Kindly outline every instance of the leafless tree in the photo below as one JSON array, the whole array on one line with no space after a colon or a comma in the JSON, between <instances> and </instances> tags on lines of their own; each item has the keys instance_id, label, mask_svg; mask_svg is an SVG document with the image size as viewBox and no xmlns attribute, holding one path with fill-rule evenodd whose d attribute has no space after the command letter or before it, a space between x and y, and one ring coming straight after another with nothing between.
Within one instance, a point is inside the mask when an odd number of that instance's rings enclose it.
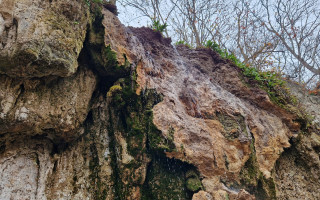
<instances>
[{"instance_id":1,"label":"leafless tree","mask_svg":"<svg viewBox=\"0 0 320 200\"><path fill-rule=\"evenodd\" d=\"M264 26L252 15L248 9L248 6L246 6L240 2L236 2L232 6L234 10L233 15L233 21L229 21L229 23L234 24L233 28L229 30L232 40L228 44L229 50L242 59L242 61L261 70L265 70L271 68L269 67L274 66L277 61L276 57L279 55L279 51L276 50L279 40L273 36L269 32L265 30Z\"/></svg>"},{"instance_id":2,"label":"leafless tree","mask_svg":"<svg viewBox=\"0 0 320 200\"><path fill-rule=\"evenodd\" d=\"M129 6L133 8L134 8L140 12L142 16L144 16L148 18L152 21L158 21L162 24L167 24L168 20L175 8L175 6L171 4L168 4L168 0L118 0L119 3L124 6ZM168 30L164 30L167 37L169 37Z\"/></svg>"},{"instance_id":3,"label":"leafless tree","mask_svg":"<svg viewBox=\"0 0 320 200\"><path fill-rule=\"evenodd\" d=\"M227 21L226 17L228 12L226 1L214 0L171 0L171 2L176 8L175 17L171 20L173 20L174 27L177 37L185 41L194 46L200 47L209 39L222 43L223 28Z\"/></svg>"},{"instance_id":4,"label":"leafless tree","mask_svg":"<svg viewBox=\"0 0 320 200\"><path fill-rule=\"evenodd\" d=\"M255 17L265 28L269 32L280 41L281 45L279 46L285 53L284 58L287 65L287 73L294 72L290 73L297 78L296 80L301 83L304 82L308 83L317 77L320 78L320 1L318 0L259 0L258 4L251 6L245 3L248 8Z\"/></svg>"},{"instance_id":5,"label":"leafless tree","mask_svg":"<svg viewBox=\"0 0 320 200\"><path fill-rule=\"evenodd\" d=\"M285 73L299 82L309 84L320 80L320 0L255 0L251 1L221 0L119 0L123 5L127 5L132 7L139 11L143 16L160 21L162 24L166 23L170 26L166 32L166 36L173 36L174 41L182 40L194 47L202 47L208 39L216 42L222 47L236 54L242 60L250 65L262 70L276 68L277 71Z\"/></svg>"},{"instance_id":6,"label":"leafless tree","mask_svg":"<svg viewBox=\"0 0 320 200\"><path fill-rule=\"evenodd\" d=\"M144 16L152 20L157 20L164 24L164 23L169 24L171 32L178 40L182 40L193 46L201 46L209 39L222 43L223 39L224 29L227 21L226 19L228 10L226 5L226 1L216 0L119 0L118 2L125 6L130 6L140 12ZM168 30L167 30L166 33L168 37Z\"/></svg>"}]
</instances>

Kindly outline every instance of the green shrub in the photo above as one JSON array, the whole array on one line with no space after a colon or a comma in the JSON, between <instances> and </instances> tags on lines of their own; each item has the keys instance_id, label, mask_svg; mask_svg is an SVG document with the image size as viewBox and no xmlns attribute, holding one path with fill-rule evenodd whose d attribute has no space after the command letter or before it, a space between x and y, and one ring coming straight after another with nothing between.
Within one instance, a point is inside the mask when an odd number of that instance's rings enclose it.
<instances>
[{"instance_id":1,"label":"green shrub","mask_svg":"<svg viewBox=\"0 0 320 200\"><path fill-rule=\"evenodd\" d=\"M164 32L168 25L165 23L166 24L161 24L159 20L152 20L152 29L155 31L162 33Z\"/></svg>"},{"instance_id":2,"label":"green shrub","mask_svg":"<svg viewBox=\"0 0 320 200\"><path fill-rule=\"evenodd\" d=\"M222 50L219 45L215 42L214 42L210 40L208 42L207 40L205 47L210 48L219 54L222 58L231 60L235 65L241 69L242 69L243 75L249 79L254 80L258 83L260 87L267 91L271 99L278 104L285 104L285 102L289 103L294 103L291 97L285 96L282 92L278 92L281 87L283 90L287 90L284 86L285 81L281 79L281 75L272 71L267 71L263 72L259 71L255 68L248 65L240 61L234 54L229 52L226 50ZM288 91L284 92L289 94L289 92Z\"/></svg>"},{"instance_id":3,"label":"green shrub","mask_svg":"<svg viewBox=\"0 0 320 200\"><path fill-rule=\"evenodd\" d=\"M205 47L210 48L215 51L221 55L223 54L223 51L222 51L217 43L210 40L208 40L205 45Z\"/></svg>"},{"instance_id":4,"label":"green shrub","mask_svg":"<svg viewBox=\"0 0 320 200\"><path fill-rule=\"evenodd\" d=\"M193 47L185 41L181 40L178 41L174 44L177 45L184 45L191 49Z\"/></svg>"},{"instance_id":5,"label":"green shrub","mask_svg":"<svg viewBox=\"0 0 320 200\"><path fill-rule=\"evenodd\" d=\"M85 3L90 7L92 3L96 3L100 4L104 1L102 0L85 0Z\"/></svg>"}]
</instances>

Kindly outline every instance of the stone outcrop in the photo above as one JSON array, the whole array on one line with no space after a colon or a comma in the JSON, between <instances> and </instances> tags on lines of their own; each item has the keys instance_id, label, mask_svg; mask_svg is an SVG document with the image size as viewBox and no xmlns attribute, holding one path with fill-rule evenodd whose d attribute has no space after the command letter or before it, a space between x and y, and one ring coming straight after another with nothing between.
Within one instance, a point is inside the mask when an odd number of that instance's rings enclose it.
<instances>
[{"instance_id":1,"label":"stone outcrop","mask_svg":"<svg viewBox=\"0 0 320 200\"><path fill-rule=\"evenodd\" d=\"M287 83L291 91L300 102L302 102L302 105L301 105L307 112L310 116L308 117L312 118L313 124L319 126L320 122L320 100L319 96L314 95L310 95L306 89L296 83L289 81Z\"/></svg>"},{"instance_id":2,"label":"stone outcrop","mask_svg":"<svg viewBox=\"0 0 320 200\"><path fill-rule=\"evenodd\" d=\"M319 108L320 96L309 95L307 91L302 87L296 84L297 83L288 82L288 86L290 87L291 91L302 104L300 106L308 112L308 117L313 120L304 126L310 127L314 128L313 129L311 134L302 134L297 138L292 140L293 146L281 155L276 164L275 169L275 178L277 185L278 195L278 199L317 199L320 193L318 183L319 185L320 165L320 137L319 132L320 128L319 117Z\"/></svg>"},{"instance_id":3,"label":"stone outcrop","mask_svg":"<svg viewBox=\"0 0 320 200\"><path fill-rule=\"evenodd\" d=\"M319 184L320 167L319 154L320 145L319 120L319 97L303 95L298 87L290 86L300 104L280 105L271 100L267 92L243 75L242 70L209 48L191 49L185 46L172 46L171 40L148 28L133 28L123 26L114 14L114 7L100 4L96 1L0 1L0 56L0 179L0 199L166 199L220 200L231 199L316 199L320 197ZM313 121L302 110L309 112L314 117Z\"/></svg>"},{"instance_id":4,"label":"stone outcrop","mask_svg":"<svg viewBox=\"0 0 320 200\"><path fill-rule=\"evenodd\" d=\"M7 0L0 0L0 7L0 73L8 75L12 77L42 77L52 75L67 77L71 75L76 71L78 66L77 59L83 46L86 33L86 27L89 21L89 11L85 1L63 0L54 1L30 0L21 0L17 1Z\"/></svg>"},{"instance_id":5,"label":"stone outcrop","mask_svg":"<svg viewBox=\"0 0 320 200\"><path fill-rule=\"evenodd\" d=\"M96 80L95 76L91 71L86 68L80 68L76 74L67 78L58 78L54 77L43 79L33 78L35 79L22 79L12 78L5 75L1 75L0 92L0 101L1 105L0 112L0 123L2 123L0 134L8 134L20 132L27 134L41 134L44 132L60 132L59 137L67 138L72 136L71 132L80 126L84 121L89 110L89 103L91 99L93 91L95 90ZM69 135L64 133L70 132Z\"/></svg>"}]
</instances>

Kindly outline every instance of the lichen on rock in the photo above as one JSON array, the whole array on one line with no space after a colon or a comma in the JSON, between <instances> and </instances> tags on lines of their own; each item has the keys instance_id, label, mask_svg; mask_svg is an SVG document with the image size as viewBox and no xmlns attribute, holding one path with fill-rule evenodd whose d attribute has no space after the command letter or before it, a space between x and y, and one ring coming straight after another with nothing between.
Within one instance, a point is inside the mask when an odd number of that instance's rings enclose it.
<instances>
[{"instance_id":1,"label":"lichen on rock","mask_svg":"<svg viewBox=\"0 0 320 200\"><path fill-rule=\"evenodd\" d=\"M77 59L82 49L86 34L86 27L90 19L90 15L88 7L83 1L58 1L44 2L40 0L35 1L27 0L20 1L2 0L0 7L0 15L3 20L0 30L1 41L0 50L0 73L13 77L42 77L52 75L65 77L73 74L77 71L78 65Z\"/></svg>"},{"instance_id":2,"label":"lichen on rock","mask_svg":"<svg viewBox=\"0 0 320 200\"><path fill-rule=\"evenodd\" d=\"M45 80L37 78L27 80L10 78L5 75L0 75L2 80L0 84L0 100L1 104L0 113L0 120L3 124L0 130L0 134L20 132L24 132L29 135L42 134L51 130L56 132L60 132L60 135L51 135L52 139L57 138L68 140L72 138L75 133L73 133L84 121L87 115L91 98L96 86L96 77L88 68L81 67L76 74L67 78L60 78L50 77Z\"/></svg>"},{"instance_id":3,"label":"lichen on rock","mask_svg":"<svg viewBox=\"0 0 320 200\"><path fill-rule=\"evenodd\" d=\"M114 14L115 8L99 1L88 0L74 1L16 1L0 0L0 169L0 199L113 199L117 200L178 199L184 200L243 199L316 199L320 197L319 184L320 168L319 155L320 151L318 98L305 96L299 88L291 87L292 94L297 96L293 101L279 97L278 101L252 81L247 81L242 70L210 49L204 48L192 49L182 46L172 47L171 40L148 28L135 28L123 26Z\"/></svg>"}]
</instances>

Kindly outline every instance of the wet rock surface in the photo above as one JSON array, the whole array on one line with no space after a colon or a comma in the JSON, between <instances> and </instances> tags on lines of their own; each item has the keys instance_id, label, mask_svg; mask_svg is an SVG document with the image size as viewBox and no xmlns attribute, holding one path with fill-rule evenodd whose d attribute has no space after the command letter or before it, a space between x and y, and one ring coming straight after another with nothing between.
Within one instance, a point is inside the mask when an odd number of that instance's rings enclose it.
<instances>
[{"instance_id":1,"label":"wet rock surface","mask_svg":"<svg viewBox=\"0 0 320 200\"><path fill-rule=\"evenodd\" d=\"M272 172L276 162L283 151L291 146L289 138L296 137L300 127L296 122L298 117L272 102L265 91L256 87L249 87L243 81L240 70L230 62L220 58L218 54L207 49L199 49L193 50L183 46L173 47L167 39L163 38L161 34L145 28L131 28L127 30L122 26L118 26L117 34L107 34L106 39L108 45L117 52L120 58L124 51L128 57L137 67L139 89L135 92L139 94L146 88L154 88L163 95L163 100L153 108L154 123L161 131L161 137L174 141L175 147L165 154L169 157L182 160L191 163L196 166L203 177L207 180L207 185L214 182L215 186L208 190L214 196L218 195L222 189L229 194L233 187L243 188L238 186L238 182L249 181L248 177L256 180L255 184L249 185L247 189L251 187L263 187L256 190L249 189L260 199L276 199L276 190ZM254 168L255 174L244 173L244 168ZM236 198L247 198L240 194Z\"/></svg>"},{"instance_id":2,"label":"wet rock surface","mask_svg":"<svg viewBox=\"0 0 320 200\"><path fill-rule=\"evenodd\" d=\"M319 101L302 95L299 89L292 89L302 104L316 119L308 125L297 113L291 112L271 101L267 93L254 84L247 81L240 69L210 49L190 49L185 46L171 46L171 40L148 28L135 28L123 26L114 14L105 8L90 17L88 4L84 1L52 1L46 3L38 1L0 1L0 19L6 23L0 29L0 81L0 199L168 199L185 199L202 200L225 199L316 199L320 197L319 130L317 126ZM61 20L60 27L55 26L56 20ZM25 39L21 35L21 31L25 32ZM23 17L29 13L30 18Z\"/></svg>"}]
</instances>

